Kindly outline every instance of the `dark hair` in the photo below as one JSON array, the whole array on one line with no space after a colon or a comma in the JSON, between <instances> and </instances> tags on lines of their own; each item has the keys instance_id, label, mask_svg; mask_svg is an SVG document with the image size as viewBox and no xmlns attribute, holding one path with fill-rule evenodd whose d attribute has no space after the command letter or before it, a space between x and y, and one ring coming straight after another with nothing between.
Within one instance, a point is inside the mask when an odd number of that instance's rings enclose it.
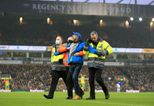
<instances>
[{"instance_id":1,"label":"dark hair","mask_svg":"<svg viewBox=\"0 0 154 106\"><path fill-rule=\"evenodd\" d=\"M58 37L62 38L61 39L63 43L63 37L62 36L58 34L56 37L56 38Z\"/></svg>"},{"instance_id":2,"label":"dark hair","mask_svg":"<svg viewBox=\"0 0 154 106\"><path fill-rule=\"evenodd\" d=\"M89 34L92 35L94 34L97 35L98 38L98 33L95 31L93 31Z\"/></svg>"}]
</instances>

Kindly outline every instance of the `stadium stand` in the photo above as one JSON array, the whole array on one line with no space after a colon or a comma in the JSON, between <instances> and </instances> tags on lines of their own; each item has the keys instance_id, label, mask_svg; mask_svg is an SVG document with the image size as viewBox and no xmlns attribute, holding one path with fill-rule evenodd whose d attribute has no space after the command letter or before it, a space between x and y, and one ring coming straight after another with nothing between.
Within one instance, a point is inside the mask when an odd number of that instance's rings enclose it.
<instances>
[{"instance_id":1,"label":"stadium stand","mask_svg":"<svg viewBox=\"0 0 154 106\"><path fill-rule=\"evenodd\" d=\"M110 91L116 91L116 83L120 81L121 83L122 81L122 91L130 90L131 89L143 91L154 91L154 82L153 78L154 74L153 68L148 68L128 67L105 67L103 70L103 72L102 77L103 77L105 82L109 88ZM24 65L0 65L1 74L10 74L12 78L10 87L12 91L21 90L29 91L31 89L36 90L34 89L43 90L49 90L50 82L51 82L50 69L50 65L31 65L26 64ZM66 88L62 80L60 80L57 89L57 91L62 91L66 89ZM88 75L88 71L86 66L83 66L81 73L81 74L86 76L86 77L85 81L88 82L88 78L87 80ZM85 90L88 90L89 87L88 83L86 83L85 88ZM99 90L101 89L96 83L96 89Z\"/></svg>"}]
</instances>

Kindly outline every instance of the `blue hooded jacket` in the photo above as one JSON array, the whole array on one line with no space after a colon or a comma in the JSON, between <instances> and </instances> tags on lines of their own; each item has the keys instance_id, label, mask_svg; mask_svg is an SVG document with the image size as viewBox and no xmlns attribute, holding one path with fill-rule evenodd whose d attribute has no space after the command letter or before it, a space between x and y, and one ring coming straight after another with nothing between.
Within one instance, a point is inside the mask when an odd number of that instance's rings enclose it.
<instances>
[{"instance_id":1,"label":"blue hooded jacket","mask_svg":"<svg viewBox=\"0 0 154 106\"><path fill-rule=\"evenodd\" d=\"M76 53L84 50L84 47L85 47L85 42L83 42L81 41L81 34L77 32L73 32L74 35L76 35L78 38L79 39L79 42L78 45L76 47L73 52L70 54L70 52L69 52L68 62L70 65L71 63L80 63L83 64L83 56L74 56L73 54L77 53ZM89 52L96 54L98 51L96 49L90 46L88 47L88 50ZM71 55L72 54L72 55Z\"/></svg>"}]
</instances>

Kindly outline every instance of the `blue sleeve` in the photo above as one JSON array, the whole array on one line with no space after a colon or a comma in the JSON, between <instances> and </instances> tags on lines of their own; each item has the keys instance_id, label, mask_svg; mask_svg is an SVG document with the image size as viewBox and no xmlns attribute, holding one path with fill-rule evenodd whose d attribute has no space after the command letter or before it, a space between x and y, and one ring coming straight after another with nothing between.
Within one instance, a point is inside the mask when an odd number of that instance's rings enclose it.
<instances>
[{"instance_id":1,"label":"blue sleeve","mask_svg":"<svg viewBox=\"0 0 154 106\"><path fill-rule=\"evenodd\" d=\"M62 54L64 54L59 52L54 52L55 57L56 56Z\"/></svg>"},{"instance_id":2,"label":"blue sleeve","mask_svg":"<svg viewBox=\"0 0 154 106\"><path fill-rule=\"evenodd\" d=\"M84 50L85 43L83 42L81 43L80 44L76 49L74 52L74 53L79 52L83 50ZM88 47L88 51L92 53L97 54L98 52L98 50L89 45Z\"/></svg>"},{"instance_id":3,"label":"blue sleeve","mask_svg":"<svg viewBox=\"0 0 154 106\"><path fill-rule=\"evenodd\" d=\"M85 43L83 42L81 43L80 43L74 52L77 53L75 52L79 52L83 50L84 48Z\"/></svg>"},{"instance_id":4,"label":"blue sleeve","mask_svg":"<svg viewBox=\"0 0 154 106\"><path fill-rule=\"evenodd\" d=\"M98 50L89 45L88 47L88 51L92 53L97 54L98 52Z\"/></svg>"}]
</instances>

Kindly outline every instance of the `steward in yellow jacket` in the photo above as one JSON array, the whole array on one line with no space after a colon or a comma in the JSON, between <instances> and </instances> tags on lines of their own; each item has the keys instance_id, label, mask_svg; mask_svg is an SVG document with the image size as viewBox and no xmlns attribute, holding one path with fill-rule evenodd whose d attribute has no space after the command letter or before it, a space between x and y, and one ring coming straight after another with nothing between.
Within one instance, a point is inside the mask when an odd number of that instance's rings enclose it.
<instances>
[{"instance_id":1,"label":"steward in yellow jacket","mask_svg":"<svg viewBox=\"0 0 154 106\"><path fill-rule=\"evenodd\" d=\"M67 88L68 97L65 99L72 99L73 95L72 89L68 87L67 80L66 82L67 76L69 69L68 65L64 62L62 61L66 59L65 58L67 55L67 53L64 53L58 54L58 50L62 48L63 48L64 44L62 44L62 38L61 36L57 36L56 39L55 44L52 48L51 55L51 71L52 79L50 87L49 93L48 95L44 95L45 98L48 99L53 99L55 90L56 90L56 85L57 87L58 81L61 77L62 78Z\"/></svg>"},{"instance_id":2,"label":"steward in yellow jacket","mask_svg":"<svg viewBox=\"0 0 154 106\"><path fill-rule=\"evenodd\" d=\"M90 35L90 37L87 41L87 45L89 45L96 49L99 52L96 54L88 52L86 53L88 58L87 67L88 65L89 77L90 91L90 95L87 99L87 100L91 100L95 99L95 88L94 81L95 83L94 79L96 79L96 80L101 87L105 95L105 99L109 99L110 95L109 97L109 92L101 76L102 75L103 63L107 55L113 54L112 53L112 48L108 42L100 38L99 37L97 32L96 31L92 31Z\"/></svg>"}]
</instances>

